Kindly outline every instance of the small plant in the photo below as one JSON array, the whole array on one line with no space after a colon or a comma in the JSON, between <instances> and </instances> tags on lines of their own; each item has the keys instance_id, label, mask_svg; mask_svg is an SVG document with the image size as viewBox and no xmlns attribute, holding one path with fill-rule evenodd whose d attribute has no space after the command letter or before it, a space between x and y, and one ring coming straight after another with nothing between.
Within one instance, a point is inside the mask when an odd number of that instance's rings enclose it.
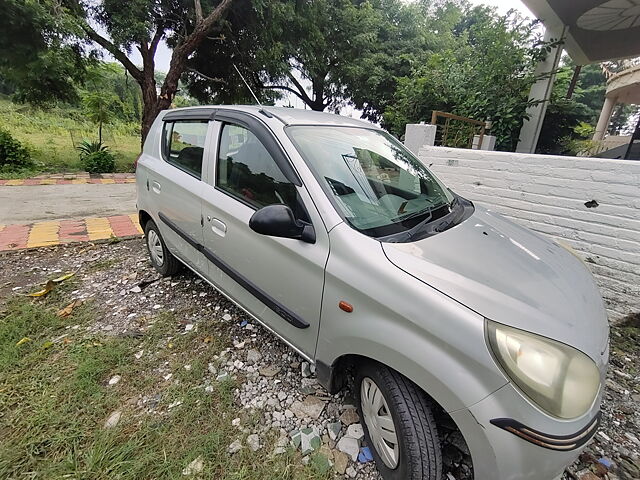
<instances>
[{"instance_id":1,"label":"small plant","mask_svg":"<svg viewBox=\"0 0 640 480\"><path fill-rule=\"evenodd\" d=\"M31 159L29 150L24 146L9 133L5 130L0 128L0 168L5 169L15 169L31 167L33 163Z\"/></svg>"},{"instance_id":2,"label":"small plant","mask_svg":"<svg viewBox=\"0 0 640 480\"><path fill-rule=\"evenodd\" d=\"M104 149L90 153L81 157L81 162L84 169L85 170L90 173L111 173L115 171L116 164L114 155L105 147Z\"/></svg>"},{"instance_id":3,"label":"small plant","mask_svg":"<svg viewBox=\"0 0 640 480\"><path fill-rule=\"evenodd\" d=\"M104 151L108 151L108 147L100 141L87 141L83 141L76 147L80 154L81 159L86 156L96 152Z\"/></svg>"}]
</instances>

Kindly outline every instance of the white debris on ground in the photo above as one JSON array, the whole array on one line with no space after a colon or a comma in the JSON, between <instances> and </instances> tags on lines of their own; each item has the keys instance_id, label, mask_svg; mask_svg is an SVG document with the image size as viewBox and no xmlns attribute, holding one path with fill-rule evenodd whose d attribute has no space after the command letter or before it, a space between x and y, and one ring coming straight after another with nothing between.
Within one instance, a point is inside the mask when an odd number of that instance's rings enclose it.
<instances>
[{"instance_id":1,"label":"white debris on ground","mask_svg":"<svg viewBox=\"0 0 640 480\"><path fill-rule=\"evenodd\" d=\"M204 382L196 387L212 393L214 383L233 379L237 386L233 393L235 402L247 414L228 420L237 431L237 438L226 447L230 455L246 449L256 452L269 448L269 455L280 455L293 448L298 449L305 464L316 452L322 455L340 477L367 480L380 479L366 444L361 421L348 392L330 396L317 381L313 366L282 343L195 275L185 272L173 278L162 278L150 267L142 240L133 240L111 244L67 246L5 254L2 263L3 283L0 287L0 297L9 297L20 287L27 291L55 272L77 271L77 286L71 295L80 301L92 300L99 312L97 321L87 329L89 334L143 337L161 313L175 312L178 335L195 335L200 326L215 324L217 332L228 338L227 347L211 355ZM615 326L612 331L612 363L608 376L601 430L587 450L565 475L565 479L594 480L601 478L612 480L640 479L639 441L640 435L640 349L637 336L634 342L622 342L627 331ZM439 435L448 442L443 451L446 468L443 479L466 480L472 478L458 432L444 427ZM202 458L198 457L184 467L183 476L196 476L203 469ZM176 379L166 366L160 365L154 373L169 387ZM160 394L139 400L147 412L155 412L160 403ZM114 411L104 420L104 428L112 428L119 423L122 412ZM116 375L107 381L111 388L127 380ZM137 359L154 353L140 350L133 356ZM246 422L242 419L259 416L260 422ZM167 409L177 408L181 401L175 400ZM266 438L278 438L268 445Z\"/></svg>"}]
</instances>

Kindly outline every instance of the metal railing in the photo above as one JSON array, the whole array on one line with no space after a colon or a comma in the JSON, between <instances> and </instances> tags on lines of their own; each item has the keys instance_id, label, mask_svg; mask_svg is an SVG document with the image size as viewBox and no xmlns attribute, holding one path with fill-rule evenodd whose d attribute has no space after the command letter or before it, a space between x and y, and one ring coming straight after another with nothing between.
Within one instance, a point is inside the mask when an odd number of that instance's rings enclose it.
<instances>
[{"instance_id":1,"label":"metal railing","mask_svg":"<svg viewBox=\"0 0 640 480\"><path fill-rule=\"evenodd\" d=\"M478 135L478 146L482 145L486 129L486 123L481 121L445 112L437 111L433 111L432 115L431 124L436 126L435 145L459 148L466 148L470 149L474 147L474 137Z\"/></svg>"}]
</instances>

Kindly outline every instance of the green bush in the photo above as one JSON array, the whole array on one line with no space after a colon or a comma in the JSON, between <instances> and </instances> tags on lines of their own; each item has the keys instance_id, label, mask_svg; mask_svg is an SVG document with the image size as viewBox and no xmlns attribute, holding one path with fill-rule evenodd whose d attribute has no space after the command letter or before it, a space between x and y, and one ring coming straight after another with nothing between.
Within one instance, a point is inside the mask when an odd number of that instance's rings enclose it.
<instances>
[{"instance_id":1,"label":"green bush","mask_svg":"<svg viewBox=\"0 0 640 480\"><path fill-rule=\"evenodd\" d=\"M115 171L116 164L114 155L106 149L102 149L81 157L81 162L84 169L85 170L90 173L111 173Z\"/></svg>"},{"instance_id":2,"label":"green bush","mask_svg":"<svg viewBox=\"0 0 640 480\"><path fill-rule=\"evenodd\" d=\"M25 168L32 166L32 162L29 150L13 137L10 133L5 130L0 128L0 166L3 170Z\"/></svg>"},{"instance_id":3,"label":"green bush","mask_svg":"<svg viewBox=\"0 0 640 480\"><path fill-rule=\"evenodd\" d=\"M76 147L80 154L81 158L92 153L100 151L108 151L108 147L99 141L88 141L84 140Z\"/></svg>"}]
</instances>

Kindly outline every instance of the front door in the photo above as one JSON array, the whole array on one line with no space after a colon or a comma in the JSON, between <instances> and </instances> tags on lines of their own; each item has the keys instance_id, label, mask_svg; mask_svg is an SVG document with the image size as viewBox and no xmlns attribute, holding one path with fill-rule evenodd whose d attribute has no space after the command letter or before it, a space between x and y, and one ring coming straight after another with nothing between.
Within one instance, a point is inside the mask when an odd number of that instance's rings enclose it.
<instances>
[{"instance_id":1,"label":"front door","mask_svg":"<svg viewBox=\"0 0 640 480\"><path fill-rule=\"evenodd\" d=\"M325 265L329 254L328 234L304 186L294 184L290 179L293 171L282 151L273 152L274 141L265 142L265 134L272 135L265 127L249 122L242 122L241 117L236 121L216 121L215 130L218 134L216 161L209 163L208 184L204 186L202 197L204 224L204 247L209 259L209 275L225 292L307 358L314 359L320 318ZM249 220L257 209L272 204L285 204L291 207L298 219L312 223L316 234L316 241L313 245L300 240L269 237L256 233L249 228Z\"/></svg>"}]
</instances>

